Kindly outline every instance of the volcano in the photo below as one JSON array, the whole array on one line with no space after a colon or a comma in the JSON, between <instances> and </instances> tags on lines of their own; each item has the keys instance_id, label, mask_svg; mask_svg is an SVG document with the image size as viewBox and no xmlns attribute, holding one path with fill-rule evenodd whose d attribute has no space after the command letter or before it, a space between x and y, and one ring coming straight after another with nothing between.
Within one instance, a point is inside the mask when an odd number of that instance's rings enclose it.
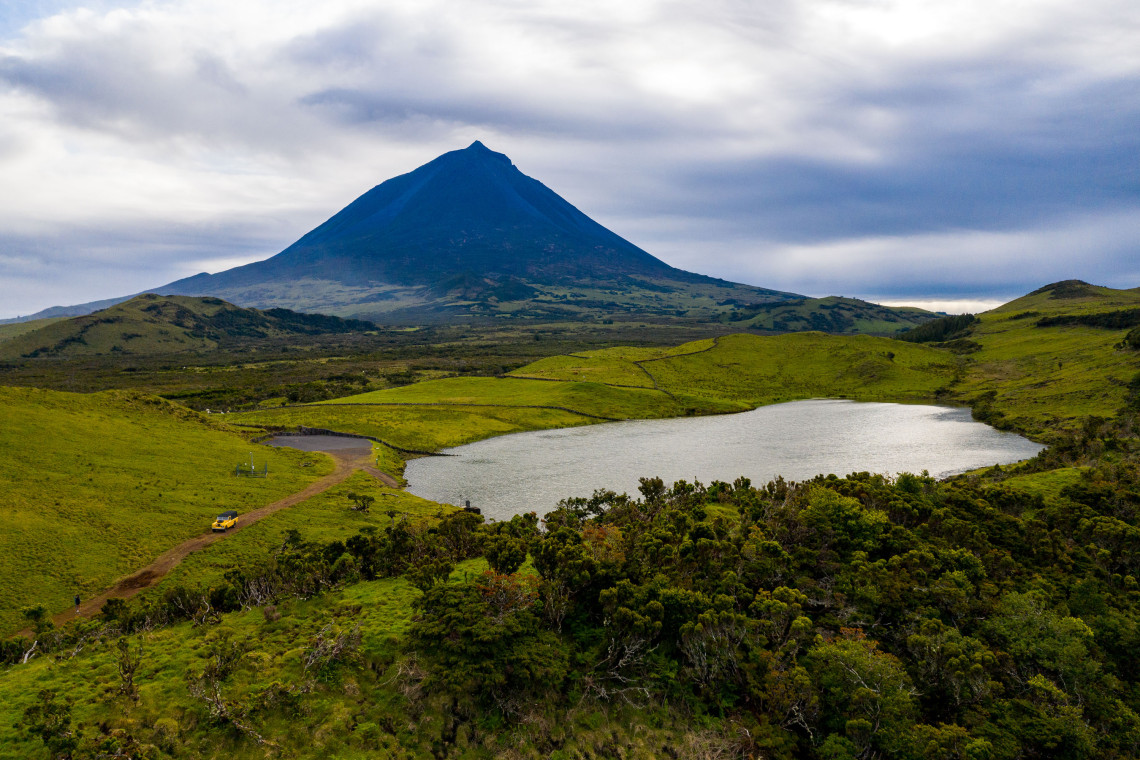
<instances>
[{"instance_id":1,"label":"volcano","mask_svg":"<svg viewBox=\"0 0 1140 760\"><path fill-rule=\"evenodd\" d=\"M263 308L279 307L390 321L415 321L461 315L574 318L601 313L644 312L674 315L704 306L712 313L717 302L765 303L796 298L794 294L737 284L676 269L597 223L540 182L523 174L508 158L477 141L465 149L448 152L413 171L377 185L275 257L215 274L199 274L156 289L156 293L221 297L239 305Z\"/></svg>"}]
</instances>

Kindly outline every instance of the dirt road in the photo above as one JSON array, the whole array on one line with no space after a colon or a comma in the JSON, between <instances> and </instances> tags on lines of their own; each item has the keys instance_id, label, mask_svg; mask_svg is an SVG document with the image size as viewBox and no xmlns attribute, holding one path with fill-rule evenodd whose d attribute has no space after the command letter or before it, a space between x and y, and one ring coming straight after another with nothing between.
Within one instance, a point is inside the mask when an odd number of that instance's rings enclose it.
<instances>
[{"instance_id":1,"label":"dirt road","mask_svg":"<svg viewBox=\"0 0 1140 760\"><path fill-rule=\"evenodd\" d=\"M392 476L373 467L370 447L330 450L325 452L334 458L336 465L334 472L316 481L301 491L253 511L241 515L237 526L224 533L207 532L183 542L164 553L147 566L118 580L114 585L90 599L82 600L80 607L53 616L52 620L57 627L78 617L92 617L99 613L104 603L110 598L129 598L154 585L189 555L245 528L276 512L300 503L342 482L358 470L366 472L393 489L401 486ZM28 635L30 631L23 631L20 635Z\"/></svg>"}]
</instances>

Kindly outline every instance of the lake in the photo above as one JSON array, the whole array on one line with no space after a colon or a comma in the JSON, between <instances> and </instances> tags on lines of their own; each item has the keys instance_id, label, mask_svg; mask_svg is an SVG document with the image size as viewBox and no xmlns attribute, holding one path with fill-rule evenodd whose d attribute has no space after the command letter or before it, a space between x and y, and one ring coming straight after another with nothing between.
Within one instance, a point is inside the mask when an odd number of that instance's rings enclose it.
<instances>
[{"instance_id":1,"label":"lake","mask_svg":"<svg viewBox=\"0 0 1140 760\"><path fill-rule=\"evenodd\" d=\"M805 480L820 474L928 472L938 478L980 467L1011 463L1034 456L1043 446L1012 433L1002 432L974 420L966 408L817 399L766 406L744 413L704 417L628 421L506 435L443 451L448 457L429 457L408 461L405 475L410 493L436 501L460 505L467 499L487 517L503 521L532 510L544 515L566 497L591 495L598 488L636 495L639 477L661 477L668 485L679 479L730 482L743 475L759 486L780 475L789 480Z\"/></svg>"}]
</instances>

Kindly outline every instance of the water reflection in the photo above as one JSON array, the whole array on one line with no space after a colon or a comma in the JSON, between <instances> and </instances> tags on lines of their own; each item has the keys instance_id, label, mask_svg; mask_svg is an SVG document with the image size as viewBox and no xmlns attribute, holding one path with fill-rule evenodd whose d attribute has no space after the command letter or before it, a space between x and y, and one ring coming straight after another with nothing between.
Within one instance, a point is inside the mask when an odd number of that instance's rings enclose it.
<instances>
[{"instance_id":1,"label":"water reflection","mask_svg":"<svg viewBox=\"0 0 1140 760\"><path fill-rule=\"evenodd\" d=\"M760 485L780 474L789 480L802 480L820 474L868 471L893 474L926 470L940 477L978 467L1009 463L1035 455L1043 447L1015 434L998 431L971 419L969 409L831 400L809 400L769 406L739 414L708 417L634 421L507 435L447 450L452 456L409 461L406 472L410 492L437 501L459 504L467 498L487 516L501 520L526 511L547 512L567 496L588 496L597 488L636 493L639 477L659 476L669 484L678 479L730 482L743 475Z\"/></svg>"}]
</instances>

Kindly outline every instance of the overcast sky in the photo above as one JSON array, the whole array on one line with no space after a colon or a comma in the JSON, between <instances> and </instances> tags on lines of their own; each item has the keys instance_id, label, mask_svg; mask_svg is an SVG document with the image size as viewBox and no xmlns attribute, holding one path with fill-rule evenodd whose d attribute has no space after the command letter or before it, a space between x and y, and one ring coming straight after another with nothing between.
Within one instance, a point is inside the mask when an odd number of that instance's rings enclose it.
<instances>
[{"instance_id":1,"label":"overcast sky","mask_svg":"<svg viewBox=\"0 0 1140 760\"><path fill-rule=\"evenodd\" d=\"M752 284L804 293L975 309L1067 277L1123 288L1140 286L1140 4L1133 0L714 0L691 2L568 0L184 0L126 1L4 0L0 5L0 317L137 292L187 275L271 257L375 184L479 139L607 227L676 267Z\"/></svg>"}]
</instances>

